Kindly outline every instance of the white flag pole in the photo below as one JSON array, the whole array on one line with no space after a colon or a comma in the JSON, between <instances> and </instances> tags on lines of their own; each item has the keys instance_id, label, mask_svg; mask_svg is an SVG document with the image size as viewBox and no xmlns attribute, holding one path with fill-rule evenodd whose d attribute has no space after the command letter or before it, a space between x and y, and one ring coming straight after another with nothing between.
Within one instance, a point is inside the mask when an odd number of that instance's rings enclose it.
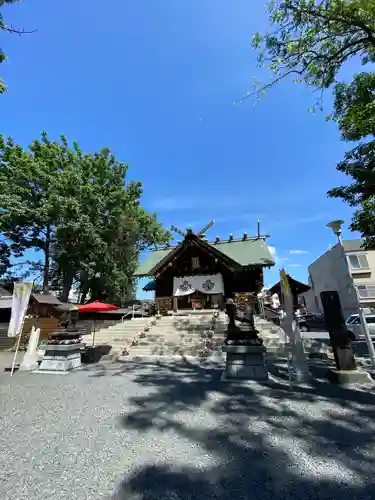
<instances>
[{"instance_id":1,"label":"white flag pole","mask_svg":"<svg viewBox=\"0 0 375 500\"><path fill-rule=\"evenodd\" d=\"M27 312L27 307L24 312L24 313L19 334L18 337L16 346L16 350L14 356L10 374L11 377L13 375L16 362L16 360L18 353L21 339L23 332L24 325L25 319Z\"/></svg>"},{"instance_id":2,"label":"white flag pole","mask_svg":"<svg viewBox=\"0 0 375 500\"><path fill-rule=\"evenodd\" d=\"M18 336L16 347L16 350L13 359L13 361L11 369L10 376L12 376L13 375L16 362L16 360L20 344L21 336L22 336L23 324L22 325L21 330Z\"/></svg>"}]
</instances>

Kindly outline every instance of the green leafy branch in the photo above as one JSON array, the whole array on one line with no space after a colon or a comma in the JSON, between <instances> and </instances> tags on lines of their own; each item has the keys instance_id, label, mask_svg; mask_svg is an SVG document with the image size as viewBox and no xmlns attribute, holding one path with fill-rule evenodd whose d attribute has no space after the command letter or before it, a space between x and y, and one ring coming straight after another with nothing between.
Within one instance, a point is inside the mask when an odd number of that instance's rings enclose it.
<instances>
[{"instance_id":1,"label":"green leafy branch","mask_svg":"<svg viewBox=\"0 0 375 500\"><path fill-rule=\"evenodd\" d=\"M251 97L259 98L269 89L288 77L293 77L293 81L306 83L320 93L317 102L321 102L323 91L335 83L337 74L344 63L354 57L360 57L363 65L375 62L375 43L374 4L373 0L274 0L268 3L268 11L270 23L276 29L266 34L254 33L251 45L258 51L258 65L271 71L274 77L268 84L261 85L255 80L253 91L249 92L235 104Z\"/></svg>"},{"instance_id":2,"label":"green leafy branch","mask_svg":"<svg viewBox=\"0 0 375 500\"><path fill-rule=\"evenodd\" d=\"M30 34L35 32L38 30L27 31L23 29L16 28L11 25L6 23L0 11L0 30L12 34L19 34L17 35ZM6 4L10 4L15 3L21 0L0 0L0 8ZM0 76L0 94L6 92L7 88L3 80ZM7 57L4 51L0 47L0 63L6 62Z\"/></svg>"}]
</instances>

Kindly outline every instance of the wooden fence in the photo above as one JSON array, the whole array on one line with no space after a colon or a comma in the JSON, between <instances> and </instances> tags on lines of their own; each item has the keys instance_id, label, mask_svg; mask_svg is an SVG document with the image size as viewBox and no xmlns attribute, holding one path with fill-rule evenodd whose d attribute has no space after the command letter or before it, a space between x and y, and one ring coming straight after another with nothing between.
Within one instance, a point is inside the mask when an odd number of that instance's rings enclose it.
<instances>
[{"instance_id":1,"label":"wooden fence","mask_svg":"<svg viewBox=\"0 0 375 500\"><path fill-rule=\"evenodd\" d=\"M39 341L47 340L49 335L54 332L58 329L58 319L53 317L47 317L49 318L30 319L26 319L23 328L22 332L21 343L30 333L33 325L41 329L40 334ZM4 349L9 348L13 346L17 340L17 338L11 338L7 336L8 331L9 323L0 323L0 349Z\"/></svg>"},{"instance_id":2,"label":"wooden fence","mask_svg":"<svg viewBox=\"0 0 375 500\"><path fill-rule=\"evenodd\" d=\"M47 340L49 335L54 332L58 329L59 319L52 317L34 319L33 318L27 319L25 321L22 333L22 337L27 336L31 331L33 324L36 328L40 328L40 332L39 341Z\"/></svg>"}]
</instances>

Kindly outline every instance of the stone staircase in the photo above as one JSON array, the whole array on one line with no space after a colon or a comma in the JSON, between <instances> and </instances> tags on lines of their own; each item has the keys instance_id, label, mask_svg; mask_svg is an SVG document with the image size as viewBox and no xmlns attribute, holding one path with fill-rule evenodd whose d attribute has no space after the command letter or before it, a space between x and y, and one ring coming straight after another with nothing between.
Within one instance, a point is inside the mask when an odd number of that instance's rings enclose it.
<instances>
[{"instance_id":1,"label":"stone staircase","mask_svg":"<svg viewBox=\"0 0 375 500\"><path fill-rule=\"evenodd\" d=\"M3 350L10 348L13 344L14 342L14 338L7 337L9 325L9 321L5 323L0 323L0 351Z\"/></svg>"},{"instance_id":2,"label":"stone staircase","mask_svg":"<svg viewBox=\"0 0 375 500\"><path fill-rule=\"evenodd\" d=\"M112 346L111 353L117 353L126 345L132 342L133 339L136 335L144 330L144 328L148 326L151 318L137 318L121 321L106 327L98 330L96 328L95 339L93 332L84 336L84 342L88 347L93 345L93 339L96 346L103 345L108 345Z\"/></svg>"},{"instance_id":3,"label":"stone staircase","mask_svg":"<svg viewBox=\"0 0 375 500\"><path fill-rule=\"evenodd\" d=\"M153 318L143 318L124 321L99 332L95 336L95 345L108 345L112 347L110 355L116 355L122 360L134 357L144 358L155 357L170 357L179 356L207 358L219 361L225 359L225 353L222 352L228 320L226 314L222 312L219 313L214 331L210 332L213 311L197 311L190 314L174 314L157 319ZM255 317L255 325L267 349L267 355L284 357L287 352L284 332L280 327L267 320ZM331 349L315 339L304 339L305 353L312 353L323 352L327 354ZM92 346L92 335L87 335L84 340L87 346ZM237 321L237 325L246 330L248 324ZM127 349L123 356L124 348Z\"/></svg>"},{"instance_id":4,"label":"stone staircase","mask_svg":"<svg viewBox=\"0 0 375 500\"><path fill-rule=\"evenodd\" d=\"M288 347L283 329L279 326L268 320L255 317L255 327L259 330L259 334L262 338L267 349L267 356L273 356L284 357L287 355ZM331 347L318 339L303 338L304 350L306 354L322 354L331 355L332 353ZM246 329L246 326L242 327Z\"/></svg>"},{"instance_id":5,"label":"stone staircase","mask_svg":"<svg viewBox=\"0 0 375 500\"><path fill-rule=\"evenodd\" d=\"M145 338L139 338L138 345L131 347L129 354L136 357L164 356L171 357L175 356L198 357L217 357L220 359L223 357L222 346L224 342L226 329L226 319L222 313L217 319L215 329L210 332L210 327L212 320L212 311L206 313L186 315L184 316L177 315L165 316L158 320L155 325L150 326L150 331L146 332Z\"/></svg>"},{"instance_id":6,"label":"stone staircase","mask_svg":"<svg viewBox=\"0 0 375 500\"><path fill-rule=\"evenodd\" d=\"M85 341L93 339L91 333L93 329L94 322L91 318L90 320L81 319L76 323L76 327L74 332L84 337ZM100 320L95 322L95 329L97 335L104 330L112 326L117 324L117 320L109 320ZM59 326L55 333L64 333L68 331L64 326Z\"/></svg>"}]
</instances>

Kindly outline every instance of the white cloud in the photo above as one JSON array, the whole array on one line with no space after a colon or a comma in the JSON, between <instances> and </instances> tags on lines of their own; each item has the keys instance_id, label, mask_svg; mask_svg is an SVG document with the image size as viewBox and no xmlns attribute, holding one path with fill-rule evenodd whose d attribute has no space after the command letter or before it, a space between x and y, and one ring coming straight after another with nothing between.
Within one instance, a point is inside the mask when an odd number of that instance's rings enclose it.
<instances>
[{"instance_id":1,"label":"white cloud","mask_svg":"<svg viewBox=\"0 0 375 500\"><path fill-rule=\"evenodd\" d=\"M271 254L275 261L275 263L277 259L278 259L276 251L276 248L272 246L270 246L268 247L270 252L271 252Z\"/></svg>"},{"instance_id":2,"label":"white cloud","mask_svg":"<svg viewBox=\"0 0 375 500\"><path fill-rule=\"evenodd\" d=\"M299 267L302 265L298 264L288 264L288 267Z\"/></svg>"},{"instance_id":3,"label":"white cloud","mask_svg":"<svg viewBox=\"0 0 375 500\"><path fill-rule=\"evenodd\" d=\"M298 255L307 254L308 254L308 251L296 249L292 250L290 250L290 254Z\"/></svg>"},{"instance_id":4,"label":"white cloud","mask_svg":"<svg viewBox=\"0 0 375 500\"><path fill-rule=\"evenodd\" d=\"M276 265L281 265L285 262L289 261L289 258L287 257L283 257L279 256L275 247L273 246L268 246L269 250L270 250L271 254L274 259ZM289 264L284 264L287 265Z\"/></svg>"},{"instance_id":5,"label":"white cloud","mask_svg":"<svg viewBox=\"0 0 375 500\"><path fill-rule=\"evenodd\" d=\"M276 265L281 265L283 262L288 260L288 258L280 257L277 252L276 248L274 246L270 246L268 247L274 260Z\"/></svg>"}]
</instances>

